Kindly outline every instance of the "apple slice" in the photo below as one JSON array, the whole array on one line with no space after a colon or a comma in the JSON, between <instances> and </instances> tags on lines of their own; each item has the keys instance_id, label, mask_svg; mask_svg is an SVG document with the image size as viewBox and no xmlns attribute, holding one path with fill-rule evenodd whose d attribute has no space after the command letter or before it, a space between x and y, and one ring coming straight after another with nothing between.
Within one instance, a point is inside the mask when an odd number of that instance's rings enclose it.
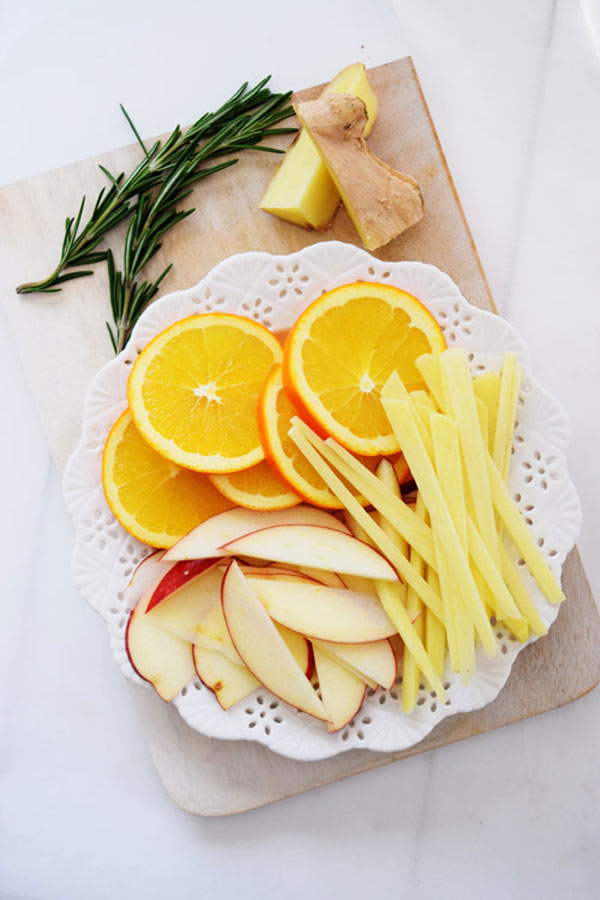
<instances>
[{"instance_id":1,"label":"apple slice","mask_svg":"<svg viewBox=\"0 0 600 900\"><path fill-rule=\"evenodd\" d=\"M256 566L245 566L237 561L243 574L248 578L271 578L283 581L304 581L325 583L302 573L297 570L271 566L260 567Z\"/></svg>"},{"instance_id":2,"label":"apple slice","mask_svg":"<svg viewBox=\"0 0 600 900\"><path fill-rule=\"evenodd\" d=\"M129 617L125 637L126 650L131 664L140 677L151 683L161 698L169 703L187 683L194 678L195 674L191 644L167 632L144 614L149 596L144 594Z\"/></svg>"},{"instance_id":3,"label":"apple slice","mask_svg":"<svg viewBox=\"0 0 600 900\"><path fill-rule=\"evenodd\" d=\"M343 588L348 586L337 572L327 571L322 569L318 569L307 566L298 566L298 573L305 575L314 580L332 587L336 587Z\"/></svg>"},{"instance_id":4,"label":"apple slice","mask_svg":"<svg viewBox=\"0 0 600 900\"><path fill-rule=\"evenodd\" d=\"M319 525L347 533L347 527L331 513L304 504L282 510L261 511L235 507L213 516L203 522L169 549L163 557L167 561L208 558L219 555L217 549L235 538L266 527L278 525Z\"/></svg>"},{"instance_id":5,"label":"apple slice","mask_svg":"<svg viewBox=\"0 0 600 900\"><path fill-rule=\"evenodd\" d=\"M396 680L397 674L396 658L390 640L384 640L359 644L343 644L316 640L312 643L335 658L351 666L353 670L360 675L364 674L369 679L386 689L391 689Z\"/></svg>"},{"instance_id":6,"label":"apple slice","mask_svg":"<svg viewBox=\"0 0 600 900\"><path fill-rule=\"evenodd\" d=\"M127 604L130 609L137 604L142 595L146 594L168 570L170 564L164 562L163 558L164 554L164 550L156 550L143 559L137 566L126 589L126 599L132 601Z\"/></svg>"},{"instance_id":7,"label":"apple slice","mask_svg":"<svg viewBox=\"0 0 600 900\"><path fill-rule=\"evenodd\" d=\"M277 622L274 622L276 628L288 647L300 669L309 679L312 672L314 660L309 641L302 635Z\"/></svg>"},{"instance_id":8,"label":"apple slice","mask_svg":"<svg viewBox=\"0 0 600 900\"><path fill-rule=\"evenodd\" d=\"M250 555L282 563L309 567L342 574L346 573L363 577L388 581L398 581L398 575L392 566L378 550L347 533L321 526L311 525L276 525L252 532L224 544L220 551L235 555Z\"/></svg>"},{"instance_id":9,"label":"apple slice","mask_svg":"<svg viewBox=\"0 0 600 900\"><path fill-rule=\"evenodd\" d=\"M293 706L319 719L328 720L325 709L306 675L294 658L293 654L256 596L251 583L244 576L236 562L232 561L225 574L222 586L222 609L231 638L239 654L252 674L270 691Z\"/></svg>"},{"instance_id":10,"label":"apple slice","mask_svg":"<svg viewBox=\"0 0 600 900\"><path fill-rule=\"evenodd\" d=\"M323 703L329 719L328 732L334 732L340 730L348 724L359 711L363 703L367 687L365 682L349 671L320 647L316 644L313 648L317 676Z\"/></svg>"},{"instance_id":11,"label":"apple slice","mask_svg":"<svg viewBox=\"0 0 600 900\"><path fill-rule=\"evenodd\" d=\"M167 596L158 605L149 609L156 590L150 591L150 601L145 613L156 625L185 640L194 643L197 626L216 609L220 615L220 594L223 572L214 566Z\"/></svg>"},{"instance_id":12,"label":"apple slice","mask_svg":"<svg viewBox=\"0 0 600 900\"><path fill-rule=\"evenodd\" d=\"M294 580L294 577L302 577L308 580L334 587L338 587L342 588L347 586L340 576L336 573L303 566L299 566L295 568L286 568L273 564L266 566L248 566L237 561L242 571L247 577L274 577L283 580Z\"/></svg>"},{"instance_id":13,"label":"apple slice","mask_svg":"<svg viewBox=\"0 0 600 900\"><path fill-rule=\"evenodd\" d=\"M309 637L341 643L364 643L383 639L394 634L396 630L374 594L330 587L310 582L284 582L273 579L251 579L252 589L271 618L293 630Z\"/></svg>"},{"instance_id":14,"label":"apple slice","mask_svg":"<svg viewBox=\"0 0 600 900\"><path fill-rule=\"evenodd\" d=\"M149 612L166 598L180 590L188 583L198 578L208 570L215 567L221 561L222 556L208 559L186 560L173 563L155 586L145 612Z\"/></svg>"},{"instance_id":15,"label":"apple slice","mask_svg":"<svg viewBox=\"0 0 600 900\"><path fill-rule=\"evenodd\" d=\"M193 637L194 644L208 650L219 652L227 658L229 662L238 666L245 667L232 641L222 612L220 590L216 597L215 605L194 628ZM285 641L301 669L308 675L312 671L313 661L309 643L303 636L275 622L277 629Z\"/></svg>"},{"instance_id":16,"label":"apple slice","mask_svg":"<svg viewBox=\"0 0 600 900\"><path fill-rule=\"evenodd\" d=\"M220 706L226 710L249 695L261 685L245 666L239 666L233 663L222 654L214 650L210 650L196 645L193 649L193 658L196 671L203 683L213 691Z\"/></svg>"}]
</instances>

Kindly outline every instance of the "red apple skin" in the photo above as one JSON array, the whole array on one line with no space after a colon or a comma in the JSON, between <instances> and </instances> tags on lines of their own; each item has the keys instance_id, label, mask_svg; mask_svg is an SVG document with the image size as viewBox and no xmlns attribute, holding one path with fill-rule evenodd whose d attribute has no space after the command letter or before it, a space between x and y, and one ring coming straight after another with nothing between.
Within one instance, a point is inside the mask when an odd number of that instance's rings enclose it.
<instances>
[{"instance_id":1,"label":"red apple skin","mask_svg":"<svg viewBox=\"0 0 600 900\"><path fill-rule=\"evenodd\" d=\"M143 675L134 661L134 655L131 649L131 628L136 618L140 624L144 621L146 598L144 594L129 615L125 632L125 647L128 659L136 674L144 681L152 685L157 694L164 701L168 703L177 695L175 694L168 696L162 693L158 683L150 678ZM192 645L189 646L191 669L189 675L190 679L195 671L193 662ZM161 629L157 630L166 635ZM182 682L181 687L185 684Z\"/></svg>"},{"instance_id":2,"label":"red apple skin","mask_svg":"<svg viewBox=\"0 0 600 900\"><path fill-rule=\"evenodd\" d=\"M145 611L147 614L164 599L189 582L215 566L222 561L221 557L198 560L184 560L175 562L165 575L159 581L152 594Z\"/></svg>"},{"instance_id":3,"label":"red apple skin","mask_svg":"<svg viewBox=\"0 0 600 900\"><path fill-rule=\"evenodd\" d=\"M134 662L131 654L129 648L129 633L130 627L135 610L135 607L129 614L125 634L125 647L128 659L132 667L137 675L144 681L150 684L152 683L144 676L141 673L137 668Z\"/></svg>"},{"instance_id":4,"label":"red apple skin","mask_svg":"<svg viewBox=\"0 0 600 900\"><path fill-rule=\"evenodd\" d=\"M230 563L225 573L221 587L221 604L223 610L224 608L224 591L227 573L235 561L234 558ZM314 671L314 655L312 651L312 646L309 639L307 643L309 650L309 657L312 662L313 669ZM239 652L228 624L226 615L224 614L225 622L233 644L239 654ZM284 702L288 702L283 698L271 687L266 687L272 694ZM258 677L247 664L245 660L243 660L249 671L260 681ZM324 717L321 721L327 721ZM312 671L309 679L312 678ZM318 717L313 715L313 719ZM312 715L311 713L307 713L307 715Z\"/></svg>"},{"instance_id":5,"label":"red apple skin","mask_svg":"<svg viewBox=\"0 0 600 900\"><path fill-rule=\"evenodd\" d=\"M240 535L218 547L218 551L230 551L235 544L245 538L258 533L265 534L270 531L275 531L282 528L297 529L302 529L309 528L313 530L319 529L324 532L335 530L329 526L315 525L311 525L307 526L303 525L289 524L291 525L273 525ZM367 547L383 560L387 565L390 571L394 573L395 578L390 580L397 581L401 580L400 575L390 561L385 557L383 553L371 544L352 534L348 534L340 531L339 534L351 538L355 541ZM282 562L273 561L273 564L284 566L287 565ZM343 580L342 574L336 572L335 574ZM233 549L234 557L237 549Z\"/></svg>"}]
</instances>

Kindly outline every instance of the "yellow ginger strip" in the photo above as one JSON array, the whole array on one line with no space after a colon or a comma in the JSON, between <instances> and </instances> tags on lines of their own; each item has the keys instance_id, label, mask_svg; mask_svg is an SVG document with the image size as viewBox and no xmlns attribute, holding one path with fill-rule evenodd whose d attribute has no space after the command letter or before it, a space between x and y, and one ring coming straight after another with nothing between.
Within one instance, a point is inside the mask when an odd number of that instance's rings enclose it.
<instances>
[{"instance_id":1,"label":"yellow ginger strip","mask_svg":"<svg viewBox=\"0 0 600 900\"><path fill-rule=\"evenodd\" d=\"M439 694L442 700L446 701L446 695L441 680L426 651L416 623L413 623L403 600L405 596L399 589L403 586L396 582L387 582L376 580L375 585L378 597L388 617L397 630L404 643L404 664L409 656L414 657L418 666L422 671L431 688ZM352 532L357 538L366 542L371 542L368 534L357 521L350 517L349 526ZM391 586L393 590L387 590Z\"/></svg>"},{"instance_id":2,"label":"yellow ginger strip","mask_svg":"<svg viewBox=\"0 0 600 900\"><path fill-rule=\"evenodd\" d=\"M479 398L475 396L478 417L482 439L486 448L489 448L490 444L490 437L489 416L487 407L483 401Z\"/></svg>"},{"instance_id":3,"label":"yellow ginger strip","mask_svg":"<svg viewBox=\"0 0 600 900\"><path fill-rule=\"evenodd\" d=\"M439 409L445 412L446 408L442 379L440 370L439 359L442 354L433 354L425 354L416 359L415 364L422 377L429 391L433 397Z\"/></svg>"},{"instance_id":4,"label":"yellow ginger strip","mask_svg":"<svg viewBox=\"0 0 600 900\"><path fill-rule=\"evenodd\" d=\"M391 495L401 499L401 493L396 474L392 465L387 459L382 459L378 465L376 472L376 476L383 486ZM412 558L409 555L409 546L407 541L402 537L398 533L382 514L377 512L374 515L375 520L379 525L385 534L396 544L405 557L412 562ZM406 604L407 593L409 589L408 585L404 584L404 591L403 602ZM419 574L423 575L423 571L417 565L415 567ZM410 590L414 592L412 588Z\"/></svg>"},{"instance_id":5,"label":"yellow ginger strip","mask_svg":"<svg viewBox=\"0 0 600 900\"><path fill-rule=\"evenodd\" d=\"M402 683L402 708L405 713L412 712L416 704L421 677L421 673L418 661L409 651L404 657ZM423 644L425 636L425 609L424 604L409 585L407 589L407 597L406 604L408 615L414 623L418 636ZM425 562L414 549L410 548L410 560L420 574L424 576L425 568ZM424 519L426 512L425 506L421 497L417 494L416 511L417 515Z\"/></svg>"},{"instance_id":6,"label":"yellow ginger strip","mask_svg":"<svg viewBox=\"0 0 600 900\"><path fill-rule=\"evenodd\" d=\"M408 392L411 400L415 405L419 404L428 408L433 412L438 411L438 408L431 394L424 390L421 389Z\"/></svg>"},{"instance_id":7,"label":"yellow ginger strip","mask_svg":"<svg viewBox=\"0 0 600 900\"><path fill-rule=\"evenodd\" d=\"M439 676L443 677L445 666L446 636L446 628L427 606L425 612L425 644L426 650ZM438 594L440 591L438 574L427 565L426 570L426 580Z\"/></svg>"},{"instance_id":8,"label":"yellow ginger strip","mask_svg":"<svg viewBox=\"0 0 600 900\"><path fill-rule=\"evenodd\" d=\"M403 664L402 687L402 704L403 712L408 713L412 712L415 706L419 688L420 678L420 669L417 660L414 655L405 649ZM406 610L422 643L424 639L424 604L412 587L407 586L405 600ZM384 517L380 517L379 524L391 539L396 541L404 554L409 556L410 561L420 575L424 575L425 564L421 556L411 547L409 551L408 545L396 534ZM384 487L393 495L400 496L400 488L392 465L384 458L377 467L376 474ZM418 495L415 510L417 515L424 520L425 508L422 499Z\"/></svg>"},{"instance_id":9,"label":"yellow ginger strip","mask_svg":"<svg viewBox=\"0 0 600 900\"><path fill-rule=\"evenodd\" d=\"M489 372L474 381L473 387L479 400L478 390L483 391L489 418L494 422L487 437L489 451L493 456L497 453L505 482L508 475L513 428L521 381L521 372L515 361L514 355L508 352L504 358L504 363L501 376L494 372ZM503 578L514 597L516 604L522 612L522 608L507 578L507 570L514 586L518 581L519 595L526 590L509 558L505 560L502 553L502 528L496 512L496 523L497 527ZM527 618L510 616L497 610L497 619L502 620L522 644L529 638L529 624ZM493 401L497 405L492 408Z\"/></svg>"},{"instance_id":10,"label":"yellow ginger strip","mask_svg":"<svg viewBox=\"0 0 600 900\"><path fill-rule=\"evenodd\" d=\"M512 594L516 603L527 622L533 633L539 636L547 634L547 628L544 624L527 589L524 584L502 541L500 547L501 558L503 574L508 587ZM513 620L506 619L507 624Z\"/></svg>"},{"instance_id":11,"label":"yellow ginger strip","mask_svg":"<svg viewBox=\"0 0 600 900\"><path fill-rule=\"evenodd\" d=\"M434 568L436 564L431 530L402 499L390 494L375 475L371 472L347 450L331 438L324 441L302 421L296 417L292 421L297 428L340 473L383 515L410 546L414 546L419 554Z\"/></svg>"},{"instance_id":12,"label":"yellow ginger strip","mask_svg":"<svg viewBox=\"0 0 600 900\"><path fill-rule=\"evenodd\" d=\"M434 546L436 555L439 578L440 593L444 610L446 634L451 668L454 672L460 670L460 651L457 627L456 608L456 591L448 559L439 535L434 531ZM431 433L431 408L429 404L423 405L416 403L413 408L415 414L414 418L430 460L433 462L433 445ZM410 399L405 387L400 380L397 373L393 373L383 389L382 396L390 395L406 399Z\"/></svg>"},{"instance_id":13,"label":"yellow ginger strip","mask_svg":"<svg viewBox=\"0 0 600 900\"><path fill-rule=\"evenodd\" d=\"M540 588L550 602L557 603L564 600L564 595L545 559L541 553L528 527L515 504L507 486L488 452L487 463L490 485L494 505L504 525Z\"/></svg>"},{"instance_id":14,"label":"yellow ginger strip","mask_svg":"<svg viewBox=\"0 0 600 900\"><path fill-rule=\"evenodd\" d=\"M456 425L451 419L443 415L435 413L431 417L431 432L436 472L442 492L465 554L468 555L467 523L458 432ZM455 583L453 583L453 607L456 636L458 668L465 681L471 677L475 668L475 650L473 628L469 615Z\"/></svg>"},{"instance_id":15,"label":"yellow ginger strip","mask_svg":"<svg viewBox=\"0 0 600 900\"><path fill-rule=\"evenodd\" d=\"M495 637L474 581L468 560L450 514L428 453L420 434L408 401L386 399L382 398L382 403L391 426L403 449L404 454L427 507L434 533L438 535L448 557L452 559L453 573L486 652L491 658L497 653L497 647Z\"/></svg>"},{"instance_id":16,"label":"yellow ginger strip","mask_svg":"<svg viewBox=\"0 0 600 900\"><path fill-rule=\"evenodd\" d=\"M505 354L501 378L501 383L496 426L492 455L494 462L505 481L508 475L513 432L522 373L512 353Z\"/></svg>"},{"instance_id":17,"label":"yellow ginger strip","mask_svg":"<svg viewBox=\"0 0 600 900\"><path fill-rule=\"evenodd\" d=\"M482 538L500 571L500 559L497 532L486 461L487 448L483 443L480 431L472 379L469 368L466 352L459 348L452 348L440 354L440 370L447 387L453 417L457 424L461 449L465 462L466 474L470 487L475 513L475 520Z\"/></svg>"},{"instance_id":18,"label":"yellow ginger strip","mask_svg":"<svg viewBox=\"0 0 600 900\"><path fill-rule=\"evenodd\" d=\"M416 592L440 619L444 618L441 599L432 589L380 527L370 516L332 470L328 464L312 445L313 440L320 443L316 445L325 452L328 448L317 436L308 429L311 436L310 442L300 429L299 424L294 424L289 432L289 436L350 514L363 529L371 540L389 561L407 583L412 585Z\"/></svg>"},{"instance_id":19,"label":"yellow ginger strip","mask_svg":"<svg viewBox=\"0 0 600 900\"><path fill-rule=\"evenodd\" d=\"M464 486L467 499L469 551L476 568L474 579L480 595L484 597L485 587L479 584L478 573L480 573L494 598L494 607L502 617L509 616L519 617L519 612L504 582L499 565L492 558L489 550L479 534L472 520L473 506L471 493L467 481ZM401 399L411 405L410 396L395 371L388 379L381 392L381 397L385 408L385 401ZM414 417L420 436L430 460L433 461L433 448L430 431L431 414L427 417L418 413L425 412L425 407L419 407ZM449 632L452 632L452 625L444 620ZM449 646L451 646L451 639L449 635ZM332 443L330 438L327 443Z\"/></svg>"},{"instance_id":20,"label":"yellow ginger strip","mask_svg":"<svg viewBox=\"0 0 600 900\"><path fill-rule=\"evenodd\" d=\"M522 371L516 362L513 354L506 354L501 378L498 379L497 392L497 424L494 436L489 448L505 482L508 477L512 439L522 375ZM519 608L526 619L516 619L510 616L504 619L506 625L521 642L525 642L529 635L529 625L535 633L540 633L540 627L545 630L534 604L514 565L507 554L502 542L502 526L499 522L499 535L503 576L511 591Z\"/></svg>"},{"instance_id":21,"label":"yellow ginger strip","mask_svg":"<svg viewBox=\"0 0 600 900\"><path fill-rule=\"evenodd\" d=\"M487 407L481 399L476 396L477 411L482 438L486 447L489 447L489 417ZM481 595L485 600L486 616L491 619L492 611L492 607L489 587L485 584L479 571L474 572L476 584ZM470 514L474 516L474 510L471 503Z\"/></svg>"},{"instance_id":22,"label":"yellow ginger strip","mask_svg":"<svg viewBox=\"0 0 600 900\"><path fill-rule=\"evenodd\" d=\"M455 586L450 567L449 560L440 536L434 528L434 543L438 566L438 575L445 620L446 634L449 652L450 666L453 671L459 671L460 665L460 656L455 609Z\"/></svg>"},{"instance_id":23,"label":"yellow ginger strip","mask_svg":"<svg viewBox=\"0 0 600 900\"><path fill-rule=\"evenodd\" d=\"M442 702L446 702L447 696L440 678L430 659L406 609L397 594L397 583L391 582L377 581L376 584L378 597L388 617L399 633L404 643L406 649L416 660L432 690L436 692Z\"/></svg>"},{"instance_id":24,"label":"yellow ginger strip","mask_svg":"<svg viewBox=\"0 0 600 900\"><path fill-rule=\"evenodd\" d=\"M493 452L497 416L500 392L500 377L498 373L494 372L488 372L473 379L473 388L476 397L484 402L488 411L489 450Z\"/></svg>"},{"instance_id":25,"label":"yellow ginger strip","mask_svg":"<svg viewBox=\"0 0 600 900\"><path fill-rule=\"evenodd\" d=\"M496 567L486 546L470 515L467 515L467 528L470 554L475 566L482 576L490 590L493 605L500 618L510 617L519 618L519 610L501 574Z\"/></svg>"}]
</instances>

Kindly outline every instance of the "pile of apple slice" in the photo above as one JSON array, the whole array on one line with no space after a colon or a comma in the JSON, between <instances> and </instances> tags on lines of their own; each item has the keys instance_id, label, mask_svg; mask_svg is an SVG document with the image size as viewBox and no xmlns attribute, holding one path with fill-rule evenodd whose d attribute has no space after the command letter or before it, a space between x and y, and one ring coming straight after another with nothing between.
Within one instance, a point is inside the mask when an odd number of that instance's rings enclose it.
<instances>
[{"instance_id":1,"label":"pile of apple slice","mask_svg":"<svg viewBox=\"0 0 600 900\"><path fill-rule=\"evenodd\" d=\"M347 526L332 514L305 504L282 511L258 512L237 507L209 518L166 552L158 551L140 563L128 588L126 602L133 607L126 630L126 648L133 667L140 676L151 683L162 698L169 702L197 675L213 692L224 710L248 696L261 685L292 706L326 722L330 732L343 728L361 708L367 687L391 688L397 677L397 664L390 638L398 632L370 587L375 582L398 583L398 573L377 549L352 535Z\"/></svg>"}]
</instances>

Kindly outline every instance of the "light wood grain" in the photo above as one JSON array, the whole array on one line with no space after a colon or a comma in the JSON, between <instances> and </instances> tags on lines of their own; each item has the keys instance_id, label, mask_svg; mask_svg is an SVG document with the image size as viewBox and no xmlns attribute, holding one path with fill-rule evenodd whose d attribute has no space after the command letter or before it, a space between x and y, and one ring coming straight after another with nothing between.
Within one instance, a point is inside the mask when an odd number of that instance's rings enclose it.
<instances>
[{"instance_id":1,"label":"light wood grain","mask_svg":"<svg viewBox=\"0 0 600 900\"><path fill-rule=\"evenodd\" d=\"M221 815L240 812L554 708L585 694L600 681L600 618L576 550L564 566L563 585L568 599L549 635L521 653L499 698L482 710L445 719L422 743L402 753L384 754L355 750L326 761L301 763L277 756L256 743L210 740L191 730L174 710L150 691L130 686L157 770L171 798L184 809L200 815ZM112 356L103 322L110 316L105 272L69 285L57 295L21 297L13 293L15 284L46 275L56 262L63 219L74 212L83 192L92 200L104 180L97 166L100 161L114 172L129 168L139 158L139 148L131 146L5 187L0 192L0 221L4 238L0 250L1 299L56 461L61 471L78 438L84 394L97 369ZM394 166L415 176L423 189L426 211L422 221L377 254L382 260L417 259L437 265L455 280L468 300L481 308L494 309L493 301L410 60L406 58L370 71L380 102L380 115L370 140L375 153ZM320 240L338 239L357 244L356 233L342 208L330 229L321 234L310 233L260 212L257 206L275 162L271 154L247 153L236 167L211 177L195 191L196 212L167 237L155 271L173 259L177 264L165 285L165 292L194 285L216 263L233 253L256 249L285 254ZM297 95L303 100L315 96L320 88L312 88Z\"/></svg>"}]
</instances>

